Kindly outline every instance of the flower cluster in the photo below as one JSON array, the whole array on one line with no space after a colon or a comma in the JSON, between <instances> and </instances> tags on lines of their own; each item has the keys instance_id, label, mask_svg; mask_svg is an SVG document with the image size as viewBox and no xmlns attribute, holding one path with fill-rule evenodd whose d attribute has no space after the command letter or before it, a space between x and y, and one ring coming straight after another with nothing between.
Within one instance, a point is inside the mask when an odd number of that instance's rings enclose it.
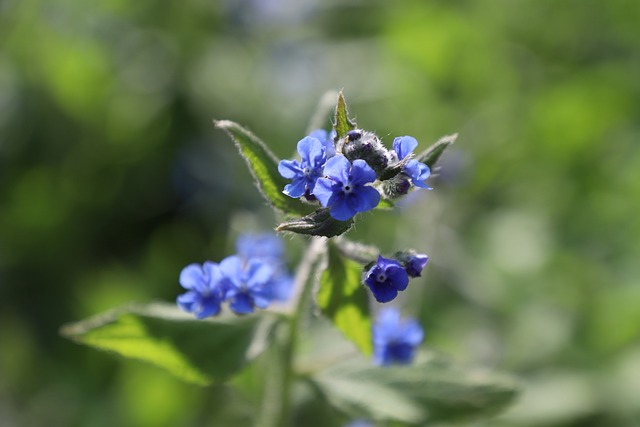
<instances>
[{"instance_id":1,"label":"flower cluster","mask_svg":"<svg viewBox=\"0 0 640 427\"><path fill-rule=\"evenodd\" d=\"M237 242L237 254L225 258L219 263L207 261L202 264L190 264L182 270L179 280L180 285L188 291L178 296L177 303L180 308L195 315L199 319L217 315L220 311L222 302L228 302L230 309L237 314L245 314L253 312L256 307L264 309L274 301L284 301L290 296L292 280L287 271L282 258L283 252L282 242L273 234L262 234L260 235L241 235Z\"/></svg>"},{"instance_id":2,"label":"flower cluster","mask_svg":"<svg viewBox=\"0 0 640 427\"><path fill-rule=\"evenodd\" d=\"M358 213L372 210L379 204L381 197L392 199L406 194L412 185L427 189L431 189L424 183L430 174L429 167L413 158L413 152L418 144L414 137L406 136L395 138L392 150L386 149L380 140L374 133L357 129L349 131L343 138L337 139L334 130L331 134L323 130L316 130L298 142L297 149L301 160L281 160L277 169L284 178L291 180L282 191L293 199L303 197L309 201L317 201L324 207L330 209L330 216L340 221L346 221Z\"/></svg>"},{"instance_id":3,"label":"flower cluster","mask_svg":"<svg viewBox=\"0 0 640 427\"><path fill-rule=\"evenodd\" d=\"M391 301L397 296L398 292L406 289L410 278L419 277L428 260L428 256L423 254L417 254L412 253L401 253L397 254L398 260L386 258L380 255L376 263L372 263L365 268L364 282L372 292L376 300L381 303L385 303Z\"/></svg>"},{"instance_id":4,"label":"flower cluster","mask_svg":"<svg viewBox=\"0 0 640 427\"><path fill-rule=\"evenodd\" d=\"M377 365L385 366L396 364L407 364L411 363L415 355L416 349L422 342L424 337L424 331L418 322L414 319L401 319L400 312L394 308L391 307L381 310L373 327L374 361Z\"/></svg>"}]
</instances>

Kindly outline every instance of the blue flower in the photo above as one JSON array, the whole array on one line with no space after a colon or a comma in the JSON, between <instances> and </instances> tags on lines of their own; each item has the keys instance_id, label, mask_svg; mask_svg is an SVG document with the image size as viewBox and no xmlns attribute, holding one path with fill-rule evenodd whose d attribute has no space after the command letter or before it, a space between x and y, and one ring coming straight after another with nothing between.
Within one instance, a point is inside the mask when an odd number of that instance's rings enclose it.
<instances>
[{"instance_id":1,"label":"blue flower","mask_svg":"<svg viewBox=\"0 0 640 427\"><path fill-rule=\"evenodd\" d=\"M327 161L323 173L325 177L319 178L312 192L324 207L330 207L330 215L337 220L344 221L349 219L359 212L367 211L376 207L380 200L380 195L376 189L366 184L374 182L377 175L364 160L358 159L351 164L344 156L338 155Z\"/></svg>"},{"instance_id":2,"label":"blue flower","mask_svg":"<svg viewBox=\"0 0 640 427\"><path fill-rule=\"evenodd\" d=\"M278 166L278 171L284 178L291 179L291 183L286 185L283 191L286 195L297 199L306 193L310 193L314 186L316 181L322 174L323 167L327 159L326 150L322 142L316 138L308 135L297 143L297 151L301 157L301 161L293 160L281 160Z\"/></svg>"},{"instance_id":3,"label":"blue flower","mask_svg":"<svg viewBox=\"0 0 640 427\"><path fill-rule=\"evenodd\" d=\"M409 276L413 278L421 276L422 271L428 262L429 258L426 254L414 254L416 255L411 255L406 258L403 263L406 271Z\"/></svg>"},{"instance_id":4,"label":"blue flower","mask_svg":"<svg viewBox=\"0 0 640 427\"><path fill-rule=\"evenodd\" d=\"M293 280L287 270L284 260L284 246L282 240L272 233L265 233L251 234L247 233L239 236L236 241L236 249L237 255L246 261L252 259L259 259L268 263L273 269L273 274L269 286L272 299L279 301L286 301L290 297L293 285Z\"/></svg>"},{"instance_id":5,"label":"blue flower","mask_svg":"<svg viewBox=\"0 0 640 427\"><path fill-rule=\"evenodd\" d=\"M281 263L284 252L284 246L281 239L277 237L274 233L267 232L263 233L246 233L239 235L236 241L236 254L245 259L255 258L266 259L272 262Z\"/></svg>"},{"instance_id":6,"label":"blue flower","mask_svg":"<svg viewBox=\"0 0 640 427\"><path fill-rule=\"evenodd\" d=\"M332 157L336 155L334 140L336 133L333 129L330 133L323 129L317 129L310 133L309 136L314 137L321 141L325 148L327 159Z\"/></svg>"},{"instance_id":7,"label":"blue flower","mask_svg":"<svg viewBox=\"0 0 640 427\"><path fill-rule=\"evenodd\" d=\"M270 304L272 297L272 293L270 287L274 272L272 267L266 262L256 258L245 260L238 256L234 255L221 260L220 268L225 280L225 292L224 296L225 300L229 301L229 307L237 314L245 314L253 312L255 307L264 309Z\"/></svg>"},{"instance_id":8,"label":"blue flower","mask_svg":"<svg viewBox=\"0 0 640 427\"><path fill-rule=\"evenodd\" d=\"M416 348L422 343L424 336L424 331L418 322L414 319L409 319L401 320L400 313L397 309L391 307L381 310L373 327L374 361L377 365L387 366L393 364L409 364L414 359Z\"/></svg>"},{"instance_id":9,"label":"blue flower","mask_svg":"<svg viewBox=\"0 0 640 427\"><path fill-rule=\"evenodd\" d=\"M214 316L219 313L224 291L223 276L218 264L208 261L201 265L197 264L191 264L187 266L181 271L179 281L182 287L189 291L178 296L177 301L178 306L185 311L190 312L195 314L196 318L201 319L210 316Z\"/></svg>"},{"instance_id":10,"label":"blue flower","mask_svg":"<svg viewBox=\"0 0 640 427\"><path fill-rule=\"evenodd\" d=\"M411 158L403 167L403 173L410 177L414 185L426 189L432 189L423 182L430 176L430 170L427 165ZM399 160L402 160L413 153L418 144L417 140L410 136L402 136L394 139L393 145L393 149L397 155Z\"/></svg>"},{"instance_id":11,"label":"blue flower","mask_svg":"<svg viewBox=\"0 0 640 427\"><path fill-rule=\"evenodd\" d=\"M363 420L355 420L345 425L344 427L373 427L373 423L372 425L370 422Z\"/></svg>"},{"instance_id":12,"label":"blue flower","mask_svg":"<svg viewBox=\"0 0 640 427\"><path fill-rule=\"evenodd\" d=\"M372 266L365 275L365 283L371 290L374 296L377 301L383 303L391 301L397 296L398 292L405 290L409 282L409 278L407 273L401 264L397 261L379 256L377 263Z\"/></svg>"}]
</instances>

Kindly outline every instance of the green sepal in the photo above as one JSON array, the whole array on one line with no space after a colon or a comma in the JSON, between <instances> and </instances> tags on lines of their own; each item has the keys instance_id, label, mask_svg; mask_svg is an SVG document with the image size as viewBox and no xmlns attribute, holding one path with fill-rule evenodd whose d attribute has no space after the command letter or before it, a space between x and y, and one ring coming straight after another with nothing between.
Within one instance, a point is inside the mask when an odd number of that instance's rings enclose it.
<instances>
[{"instance_id":1,"label":"green sepal","mask_svg":"<svg viewBox=\"0 0 640 427\"><path fill-rule=\"evenodd\" d=\"M415 157L418 161L427 165L432 170L440 157L448 147L456 141L458 134L447 135L441 138L435 143Z\"/></svg>"},{"instance_id":2,"label":"green sepal","mask_svg":"<svg viewBox=\"0 0 640 427\"><path fill-rule=\"evenodd\" d=\"M277 158L262 141L249 131L235 122L224 120L214 121L215 126L225 131L235 143L241 155L246 162L258 188L265 199L276 209L288 215L294 216L307 215L314 207L286 195L282 191L289 181L282 177L278 171L279 162Z\"/></svg>"},{"instance_id":3,"label":"green sepal","mask_svg":"<svg viewBox=\"0 0 640 427\"><path fill-rule=\"evenodd\" d=\"M338 95L338 99L335 111L333 126L336 132L336 141L346 136L347 132L356 128L356 123L349 119L347 105L344 96L341 90Z\"/></svg>"},{"instance_id":4,"label":"green sepal","mask_svg":"<svg viewBox=\"0 0 640 427\"><path fill-rule=\"evenodd\" d=\"M63 326L60 334L76 342L113 353L123 357L146 362L159 367L187 382L202 385L208 385L225 381L243 368L245 364L258 355L265 346L267 341L271 336L270 331L275 322L274 317L252 315L241 317L229 314L203 320L197 320L191 315L181 311L173 304L154 303L143 305L130 305L114 309L94 317ZM261 318L267 327L256 334L257 327Z\"/></svg>"},{"instance_id":5,"label":"green sepal","mask_svg":"<svg viewBox=\"0 0 640 427\"><path fill-rule=\"evenodd\" d=\"M287 221L282 223L276 227L276 232L281 232L285 231L308 235L330 237L338 236L349 230L353 224L353 218L346 221L339 221L330 216L330 208L320 208L310 214L300 218Z\"/></svg>"},{"instance_id":6,"label":"green sepal","mask_svg":"<svg viewBox=\"0 0 640 427\"><path fill-rule=\"evenodd\" d=\"M317 303L323 314L330 319L335 326L365 355L372 355L372 337L368 295L365 287L361 284L363 268L360 264L343 257L335 246L329 244L328 255L328 267L323 273L320 279L320 286L317 296Z\"/></svg>"}]
</instances>

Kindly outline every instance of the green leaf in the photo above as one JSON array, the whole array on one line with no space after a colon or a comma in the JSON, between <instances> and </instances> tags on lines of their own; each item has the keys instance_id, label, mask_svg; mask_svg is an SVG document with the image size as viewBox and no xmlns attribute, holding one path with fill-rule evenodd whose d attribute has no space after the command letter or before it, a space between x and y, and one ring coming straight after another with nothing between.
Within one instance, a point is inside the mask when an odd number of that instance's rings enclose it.
<instances>
[{"instance_id":1,"label":"green leaf","mask_svg":"<svg viewBox=\"0 0 640 427\"><path fill-rule=\"evenodd\" d=\"M215 126L225 131L235 143L241 155L245 160L255 180L257 187L268 202L275 208L289 215L307 215L314 207L303 203L298 199L294 199L281 192L289 182L279 174L278 169L279 162L277 158L262 141L246 129L236 123L226 120L214 121Z\"/></svg>"},{"instance_id":2,"label":"green leaf","mask_svg":"<svg viewBox=\"0 0 640 427\"><path fill-rule=\"evenodd\" d=\"M348 131L355 129L356 127L355 123L348 118L348 112L346 102L343 95L341 90L338 95L338 99L335 111L334 121L333 125L337 135L337 139L342 138L346 135Z\"/></svg>"},{"instance_id":3,"label":"green leaf","mask_svg":"<svg viewBox=\"0 0 640 427\"><path fill-rule=\"evenodd\" d=\"M207 385L225 380L240 370L247 362L261 351L260 338L267 339L269 327L261 334L255 333L260 316L236 317L224 316L203 320L197 320L190 315L182 312L173 304L154 303L146 305L132 305L118 308L89 319L61 327L61 334L79 343L115 353L121 356L150 363L166 370L185 381L201 385Z\"/></svg>"},{"instance_id":4,"label":"green leaf","mask_svg":"<svg viewBox=\"0 0 640 427\"><path fill-rule=\"evenodd\" d=\"M275 228L277 232L281 232L285 231L308 235L330 237L341 235L350 229L353 224L353 219L342 221L337 220L330 216L330 208L321 208L304 217L284 222Z\"/></svg>"},{"instance_id":5,"label":"green leaf","mask_svg":"<svg viewBox=\"0 0 640 427\"><path fill-rule=\"evenodd\" d=\"M396 421L421 425L428 421L452 421L496 414L512 402L517 393L517 388L514 380L504 375L455 365L440 356L430 353L421 353L415 364L406 366L376 367L366 360L355 358L316 374L313 379L333 405L355 418L359 417L381 421Z\"/></svg>"},{"instance_id":6,"label":"green leaf","mask_svg":"<svg viewBox=\"0 0 640 427\"><path fill-rule=\"evenodd\" d=\"M452 135L448 135L441 138L435 143L424 151L415 157L417 160L427 165L432 170L434 166L447 147L455 142L458 136L458 133Z\"/></svg>"},{"instance_id":7,"label":"green leaf","mask_svg":"<svg viewBox=\"0 0 640 427\"><path fill-rule=\"evenodd\" d=\"M369 311L368 296L365 288L361 284L362 266L358 263L342 257L339 252L333 245L329 245L328 256L328 267L323 273L320 280L320 288L317 295L317 302L322 311L344 335L352 341L364 355L372 354L372 345L371 322Z\"/></svg>"}]
</instances>

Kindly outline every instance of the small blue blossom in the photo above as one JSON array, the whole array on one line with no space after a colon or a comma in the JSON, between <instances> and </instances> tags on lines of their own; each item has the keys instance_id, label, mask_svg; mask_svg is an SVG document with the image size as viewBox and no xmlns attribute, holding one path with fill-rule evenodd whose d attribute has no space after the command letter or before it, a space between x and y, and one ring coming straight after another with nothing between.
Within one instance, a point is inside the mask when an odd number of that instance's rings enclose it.
<instances>
[{"instance_id":1,"label":"small blue blossom","mask_svg":"<svg viewBox=\"0 0 640 427\"><path fill-rule=\"evenodd\" d=\"M236 241L236 251L237 255L245 259L256 258L265 259L275 263L282 263L282 259L284 254L284 246L282 240L273 233L269 232L263 233L246 233L239 235Z\"/></svg>"},{"instance_id":2,"label":"small blue blossom","mask_svg":"<svg viewBox=\"0 0 640 427\"><path fill-rule=\"evenodd\" d=\"M391 307L381 310L373 327L374 361L377 365L388 366L394 364L409 364L414 359L416 348L422 343L424 336L424 331L418 322L414 319L409 319L401 320L400 313L397 309Z\"/></svg>"},{"instance_id":3,"label":"small blue blossom","mask_svg":"<svg viewBox=\"0 0 640 427\"><path fill-rule=\"evenodd\" d=\"M373 427L373 423L372 425L370 422L363 420L355 420L345 425L344 427Z\"/></svg>"},{"instance_id":4,"label":"small blue blossom","mask_svg":"<svg viewBox=\"0 0 640 427\"><path fill-rule=\"evenodd\" d=\"M414 185L426 189L432 189L424 182L430 175L430 170L427 165L411 158L403 167L403 173L410 177ZM399 160L402 160L413 153L418 144L417 140L410 136L402 136L394 139L393 146L393 150L397 155Z\"/></svg>"},{"instance_id":5,"label":"small blue blossom","mask_svg":"<svg viewBox=\"0 0 640 427\"><path fill-rule=\"evenodd\" d=\"M177 301L178 306L183 310L195 314L196 318L201 319L210 316L214 316L219 313L224 291L223 276L218 264L208 261L201 265L197 264L191 264L187 266L181 271L179 281L181 286L189 291L178 296Z\"/></svg>"},{"instance_id":6,"label":"small blue blossom","mask_svg":"<svg viewBox=\"0 0 640 427\"><path fill-rule=\"evenodd\" d=\"M421 276L422 271L428 262L429 258L426 254L416 254L414 255L408 256L404 262L405 269L408 275L413 278Z\"/></svg>"},{"instance_id":7,"label":"small blue blossom","mask_svg":"<svg viewBox=\"0 0 640 427\"><path fill-rule=\"evenodd\" d=\"M278 166L278 171L284 178L293 180L291 183L286 185L282 192L291 197L297 198L310 193L314 186L317 180L322 174L323 167L327 159L326 150L322 142L316 138L309 135L298 142L297 150L301 158L300 162L296 160L281 160Z\"/></svg>"},{"instance_id":8,"label":"small blue blossom","mask_svg":"<svg viewBox=\"0 0 640 427\"><path fill-rule=\"evenodd\" d=\"M368 184L376 180L376 174L364 160L358 159L351 164L344 156L338 155L327 161L323 172L324 177L318 179L312 192L324 207L330 207L330 215L337 220L344 221L349 219L357 213L367 211L376 207L380 200L380 193Z\"/></svg>"},{"instance_id":9,"label":"small blue blossom","mask_svg":"<svg viewBox=\"0 0 640 427\"><path fill-rule=\"evenodd\" d=\"M229 303L231 310L237 314L245 314L253 312L255 307L263 309L269 305L272 299L271 284L273 277L274 269L266 262L256 258L245 260L235 254L222 260L220 264L220 269L225 279L225 292L224 297Z\"/></svg>"},{"instance_id":10,"label":"small blue blossom","mask_svg":"<svg viewBox=\"0 0 640 427\"><path fill-rule=\"evenodd\" d=\"M397 261L379 256L377 263L372 266L365 275L365 283L371 290L374 296L377 301L383 303L391 301L397 296L398 292L405 290L409 282L409 278L407 273L401 264Z\"/></svg>"},{"instance_id":11,"label":"small blue blossom","mask_svg":"<svg viewBox=\"0 0 640 427\"><path fill-rule=\"evenodd\" d=\"M323 129L317 129L310 133L309 136L314 137L321 141L325 148L326 154L327 159L332 157L336 155L334 140L336 134L335 130L328 132Z\"/></svg>"},{"instance_id":12,"label":"small blue blossom","mask_svg":"<svg viewBox=\"0 0 640 427\"><path fill-rule=\"evenodd\" d=\"M284 259L284 246L282 240L273 233L252 233L241 234L236 241L236 254L245 260L254 259L259 259L268 263L273 269L273 274L269 288L271 293L272 299L279 301L287 301L290 297L293 285L293 280L287 270Z\"/></svg>"}]
</instances>

